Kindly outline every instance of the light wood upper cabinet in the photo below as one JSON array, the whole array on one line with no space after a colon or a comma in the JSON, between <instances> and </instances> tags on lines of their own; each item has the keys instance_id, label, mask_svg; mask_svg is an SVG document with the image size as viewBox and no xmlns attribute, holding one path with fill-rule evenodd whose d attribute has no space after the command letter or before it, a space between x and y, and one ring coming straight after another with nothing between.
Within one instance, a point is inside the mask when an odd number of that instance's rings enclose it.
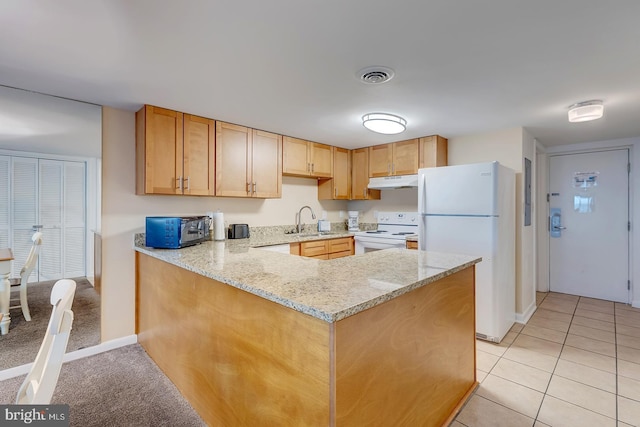
<instances>
[{"instance_id":1,"label":"light wood upper cabinet","mask_svg":"<svg viewBox=\"0 0 640 427\"><path fill-rule=\"evenodd\" d=\"M214 158L215 142L213 130L215 121L209 119L188 115L175 111L148 105L146 105L136 113L136 194L169 194L214 195Z\"/></svg>"},{"instance_id":2,"label":"light wood upper cabinet","mask_svg":"<svg viewBox=\"0 0 640 427\"><path fill-rule=\"evenodd\" d=\"M447 152L448 140L438 135L431 136L420 138L419 168L446 166L448 163L448 156Z\"/></svg>"},{"instance_id":3,"label":"light wood upper cabinet","mask_svg":"<svg viewBox=\"0 0 640 427\"><path fill-rule=\"evenodd\" d=\"M351 199L354 200L380 200L380 190L372 190L367 188L369 180L369 148L365 147L365 148L356 149L351 151L351 167L352 171L351 188Z\"/></svg>"},{"instance_id":4,"label":"light wood upper cabinet","mask_svg":"<svg viewBox=\"0 0 640 427\"><path fill-rule=\"evenodd\" d=\"M369 176L374 177L395 176L413 174L417 173L419 162L419 139L409 140L369 147Z\"/></svg>"},{"instance_id":5,"label":"light wood upper cabinet","mask_svg":"<svg viewBox=\"0 0 640 427\"><path fill-rule=\"evenodd\" d=\"M311 168L311 175L315 177L333 177L333 146L311 142L310 145L311 158L310 156Z\"/></svg>"},{"instance_id":6,"label":"light wood upper cabinet","mask_svg":"<svg viewBox=\"0 0 640 427\"><path fill-rule=\"evenodd\" d=\"M383 144L369 147L369 177L382 177L391 175L391 164L393 160L392 153L392 144Z\"/></svg>"},{"instance_id":7,"label":"light wood upper cabinet","mask_svg":"<svg viewBox=\"0 0 640 427\"><path fill-rule=\"evenodd\" d=\"M321 144L287 136L283 136L283 174L287 175L308 177L329 178L333 177L333 147L329 145Z\"/></svg>"},{"instance_id":8,"label":"light wood upper cabinet","mask_svg":"<svg viewBox=\"0 0 640 427\"><path fill-rule=\"evenodd\" d=\"M252 134L251 166L252 175L252 179L248 182L252 182L253 197L262 198L280 198L282 195L282 136L280 135L253 129Z\"/></svg>"},{"instance_id":9,"label":"light wood upper cabinet","mask_svg":"<svg viewBox=\"0 0 640 427\"><path fill-rule=\"evenodd\" d=\"M326 199L335 200L349 200L351 193L351 159L350 150L333 146L333 178L329 179L320 179L318 182L318 200Z\"/></svg>"},{"instance_id":10,"label":"light wood upper cabinet","mask_svg":"<svg viewBox=\"0 0 640 427\"><path fill-rule=\"evenodd\" d=\"M393 144L393 152L392 175L396 176L403 175L415 174L418 172L419 160L419 139L412 139L410 140L397 142Z\"/></svg>"},{"instance_id":11,"label":"light wood upper cabinet","mask_svg":"<svg viewBox=\"0 0 640 427\"><path fill-rule=\"evenodd\" d=\"M206 195L213 196L215 192L214 178L215 158L215 121L213 120L187 114L184 114L183 124L184 128L183 143L183 178L182 182L183 194L196 195Z\"/></svg>"},{"instance_id":12,"label":"light wood upper cabinet","mask_svg":"<svg viewBox=\"0 0 640 427\"><path fill-rule=\"evenodd\" d=\"M281 136L233 124L217 121L216 126L216 192L217 196L240 197L273 198L281 197L282 153L282 141Z\"/></svg>"}]
</instances>

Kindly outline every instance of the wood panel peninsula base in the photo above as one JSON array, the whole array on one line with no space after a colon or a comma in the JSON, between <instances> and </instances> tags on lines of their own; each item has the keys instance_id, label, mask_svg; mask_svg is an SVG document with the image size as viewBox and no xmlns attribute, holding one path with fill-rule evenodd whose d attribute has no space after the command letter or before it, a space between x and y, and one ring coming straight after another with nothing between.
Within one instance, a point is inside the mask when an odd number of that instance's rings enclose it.
<instances>
[{"instance_id":1,"label":"wood panel peninsula base","mask_svg":"<svg viewBox=\"0 0 640 427\"><path fill-rule=\"evenodd\" d=\"M207 424L214 426L250 426L263 425L286 426L444 426L450 423L477 385L475 373L475 324L474 265L335 322L328 322L137 251L137 326L138 340L150 356L178 388ZM342 260L309 262L342 262Z\"/></svg>"}]
</instances>

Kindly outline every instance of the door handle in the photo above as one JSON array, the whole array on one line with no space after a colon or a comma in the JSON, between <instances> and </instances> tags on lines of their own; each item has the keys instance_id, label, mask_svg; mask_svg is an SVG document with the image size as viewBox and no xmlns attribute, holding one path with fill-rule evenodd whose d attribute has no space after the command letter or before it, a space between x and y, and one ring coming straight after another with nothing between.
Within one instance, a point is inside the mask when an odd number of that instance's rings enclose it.
<instances>
[{"instance_id":1,"label":"door handle","mask_svg":"<svg viewBox=\"0 0 640 427\"><path fill-rule=\"evenodd\" d=\"M562 230L566 230L566 227L561 225L562 221L561 212L560 208L551 208L550 211L550 226L549 232L551 237L557 238L561 237Z\"/></svg>"}]
</instances>

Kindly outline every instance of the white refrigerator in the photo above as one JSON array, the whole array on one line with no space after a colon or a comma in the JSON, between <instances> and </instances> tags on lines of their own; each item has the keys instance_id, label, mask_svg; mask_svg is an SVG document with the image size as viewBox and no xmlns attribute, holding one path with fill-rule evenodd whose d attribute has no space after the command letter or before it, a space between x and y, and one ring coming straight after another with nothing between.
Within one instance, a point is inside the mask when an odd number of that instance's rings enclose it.
<instances>
[{"instance_id":1,"label":"white refrigerator","mask_svg":"<svg viewBox=\"0 0 640 427\"><path fill-rule=\"evenodd\" d=\"M484 163L419 169L418 179L419 245L420 250L476 255L482 257L482 261L476 265L476 337L499 343L515 322L515 172L497 162Z\"/></svg>"}]
</instances>

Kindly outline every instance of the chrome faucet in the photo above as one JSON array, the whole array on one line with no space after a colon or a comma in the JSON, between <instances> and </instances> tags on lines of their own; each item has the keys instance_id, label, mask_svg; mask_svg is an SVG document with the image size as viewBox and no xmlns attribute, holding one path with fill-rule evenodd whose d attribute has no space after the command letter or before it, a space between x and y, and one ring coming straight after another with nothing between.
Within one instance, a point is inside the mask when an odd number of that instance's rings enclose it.
<instances>
[{"instance_id":1,"label":"chrome faucet","mask_svg":"<svg viewBox=\"0 0 640 427\"><path fill-rule=\"evenodd\" d=\"M303 209L307 208L310 210L312 217L312 219L316 219L316 216L313 211L311 207L307 205L306 205L301 208L300 209L297 215L297 232L300 233L301 231L301 213Z\"/></svg>"}]
</instances>

